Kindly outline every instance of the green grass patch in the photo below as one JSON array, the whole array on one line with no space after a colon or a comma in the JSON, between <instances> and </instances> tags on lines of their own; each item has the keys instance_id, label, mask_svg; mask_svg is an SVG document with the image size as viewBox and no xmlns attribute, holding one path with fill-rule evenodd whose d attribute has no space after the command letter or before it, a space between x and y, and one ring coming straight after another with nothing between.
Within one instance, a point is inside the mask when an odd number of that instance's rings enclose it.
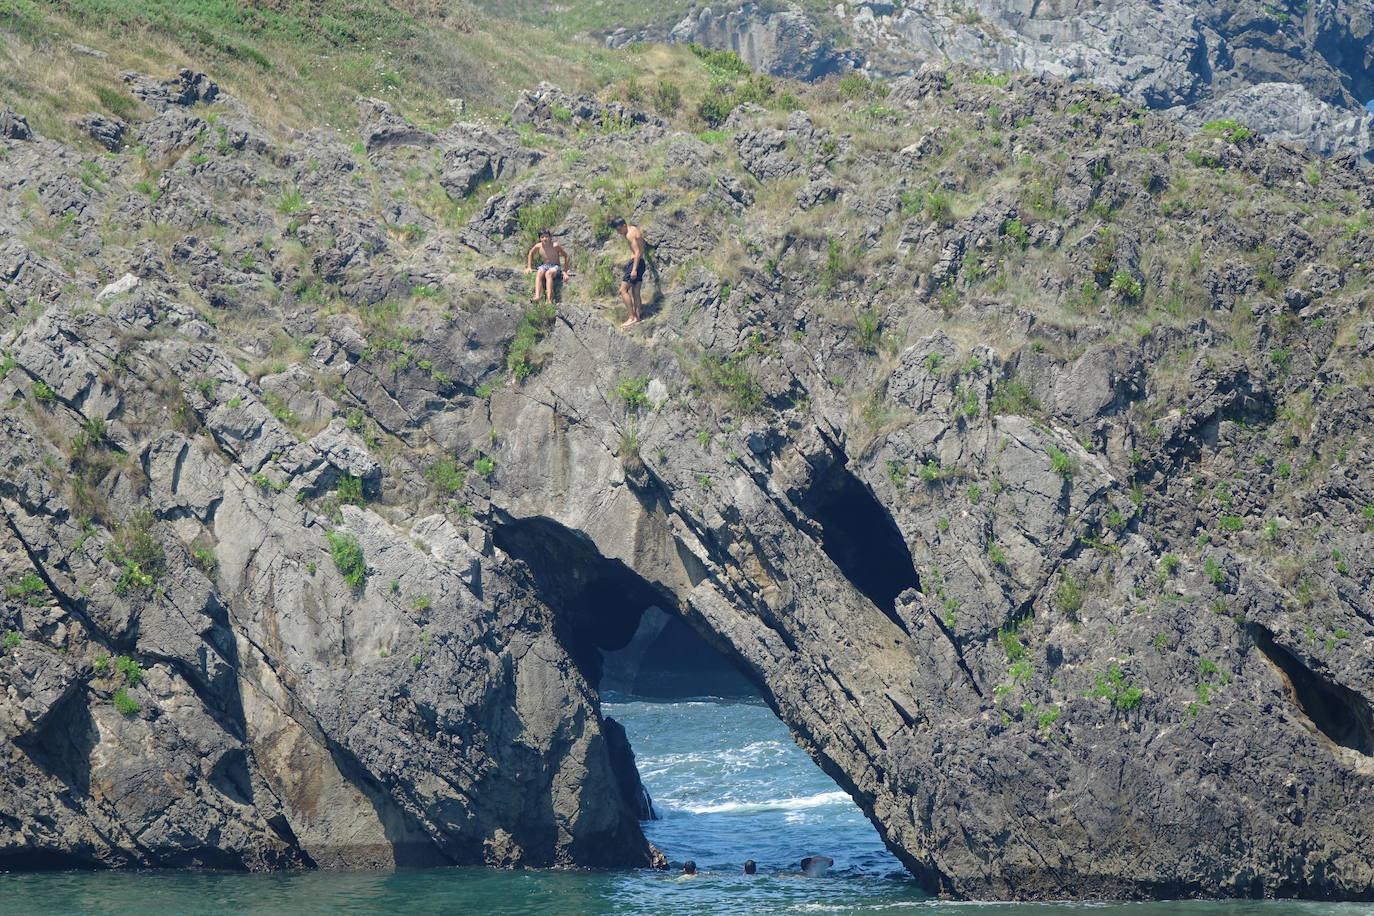
<instances>
[{"instance_id":1,"label":"green grass patch","mask_svg":"<svg viewBox=\"0 0 1374 916\"><path fill-rule=\"evenodd\" d=\"M326 535L332 559L347 584L356 591L362 588L366 580L367 569L360 543L355 535L339 532L327 532Z\"/></svg>"}]
</instances>

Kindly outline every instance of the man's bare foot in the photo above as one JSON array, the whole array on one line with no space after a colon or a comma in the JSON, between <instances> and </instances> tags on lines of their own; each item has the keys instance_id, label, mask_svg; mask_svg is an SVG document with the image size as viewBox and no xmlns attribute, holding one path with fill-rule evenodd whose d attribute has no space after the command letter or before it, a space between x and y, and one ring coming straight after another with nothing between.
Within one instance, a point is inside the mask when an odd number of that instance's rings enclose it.
<instances>
[{"instance_id":1,"label":"man's bare foot","mask_svg":"<svg viewBox=\"0 0 1374 916\"><path fill-rule=\"evenodd\" d=\"M641 320L639 318L631 317L621 324L619 327L623 329L632 325L639 322Z\"/></svg>"},{"instance_id":2,"label":"man's bare foot","mask_svg":"<svg viewBox=\"0 0 1374 916\"><path fill-rule=\"evenodd\" d=\"M540 301L540 297L536 296L529 300L530 303L536 303Z\"/></svg>"}]
</instances>

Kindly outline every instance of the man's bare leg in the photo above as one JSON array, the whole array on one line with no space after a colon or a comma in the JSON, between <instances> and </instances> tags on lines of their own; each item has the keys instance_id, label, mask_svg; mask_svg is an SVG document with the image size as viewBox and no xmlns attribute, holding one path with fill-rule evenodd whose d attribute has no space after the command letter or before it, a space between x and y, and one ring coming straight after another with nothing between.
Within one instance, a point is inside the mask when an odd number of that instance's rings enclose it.
<instances>
[{"instance_id":1,"label":"man's bare leg","mask_svg":"<svg viewBox=\"0 0 1374 916\"><path fill-rule=\"evenodd\" d=\"M632 292L633 288L630 283L622 281L620 288L620 296L626 308L628 319L619 326L623 328L627 327L639 321L639 317Z\"/></svg>"},{"instance_id":2,"label":"man's bare leg","mask_svg":"<svg viewBox=\"0 0 1374 916\"><path fill-rule=\"evenodd\" d=\"M544 271L539 270L535 272L534 289L533 295L529 302L538 302L541 296L541 285L544 279Z\"/></svg>"}]
</instances>

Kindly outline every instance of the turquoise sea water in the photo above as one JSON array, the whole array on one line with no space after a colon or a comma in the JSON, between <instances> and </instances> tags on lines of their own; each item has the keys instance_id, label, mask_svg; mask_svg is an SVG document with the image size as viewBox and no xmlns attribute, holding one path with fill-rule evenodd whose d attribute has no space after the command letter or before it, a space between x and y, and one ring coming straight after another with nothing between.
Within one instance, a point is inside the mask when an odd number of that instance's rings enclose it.
<instances>
[{"instance_id":1,"label":"turquoise sea water","mask_svg":"<svg viewBox=\"0 0 1374 916\"><path fill-rule=\"evenodd\" d=\"M1068 905L949 903L927 899L908 878L855 806L792 742L785 729L759 701L705 699L662 702L612 698L604 710L625 725L661 819L645 825L647 834L678 867L668 873L645 871L504 872L479 869L445 869L386 872L320 872L268 875L172 872L0 874L0 913L198 914L203 913L300 914L366 913L597 916L601 914L702 914L844 914L998 916L1052 916L1085 912L1146 916L1363 916L1374 911L1369 905L1186 901L1142 904L1078 904ZM801 856L822 853L835 859L835 867L821 878L795 876ZM695 859L703 874L689 880L677 877L682 860ZM760 874L751 878L739 873L744 858L758 861Z\"/></svg>"}]
</instances>

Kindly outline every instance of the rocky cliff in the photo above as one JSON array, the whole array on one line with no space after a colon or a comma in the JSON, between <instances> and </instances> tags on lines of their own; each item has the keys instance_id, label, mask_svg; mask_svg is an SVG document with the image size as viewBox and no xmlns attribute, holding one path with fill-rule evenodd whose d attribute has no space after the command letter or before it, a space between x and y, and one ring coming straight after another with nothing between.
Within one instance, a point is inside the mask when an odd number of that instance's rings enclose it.
<instances>
[{"instance_id":1,"label":"rocky cliff","mask_svg":"<svg viewBox=\"0 0 1374 916\"><path fill-rule=\"evenodd\" d=\"M926 63L961 63L998 73L1033 72L1089 82L1154 109L1168 109L1194 127L1221 118L1237 119L1273 138L1300 143L1327 154L1374 158L1374 121L1363 106L1374 97L1374 10L1368 2L1202 3L1174 0L1151 3L981 0L975 3L855 3L808 11L797 5L767 3L719 4L692 10L669 29L621 29L607 38L614 47L646 35L734 50L758 70L805 80L856 69L887 76L913 73Z\"/></svg>"},{"instance_id":2,"label":"rocky cliff","mask_svg":"<svg viewBox=\"0 0 1374 916\"><path fill-rule=\"evenodd\" d=\"M1196 135L1107 95L1049 79L930 70L894 85L752 93L721 129L698 136L636 108L542 87L523 96L507 126L466 122L426 131L375 99L362 102L356 136L271 129L203 75L126 78L152 114L69 144L34 135L19 111L0 116L4 286L3 615L0 864L279 867L438 863L648 865L621 733L598 716L604 653L631 644L647 607L686 623L751 678L809 754L854 797L904 863L933 893L1004 898L1187 895L1371 898L1374 782L1371 417L1370 194L1359 173L1221 126ZM619 332L613 293L621 244L604 219L628 213L657 245L646 322ZM577 260L556 311L530 306L522 263L531 232L549 223Z\"/></svg>"}]
</instances>

